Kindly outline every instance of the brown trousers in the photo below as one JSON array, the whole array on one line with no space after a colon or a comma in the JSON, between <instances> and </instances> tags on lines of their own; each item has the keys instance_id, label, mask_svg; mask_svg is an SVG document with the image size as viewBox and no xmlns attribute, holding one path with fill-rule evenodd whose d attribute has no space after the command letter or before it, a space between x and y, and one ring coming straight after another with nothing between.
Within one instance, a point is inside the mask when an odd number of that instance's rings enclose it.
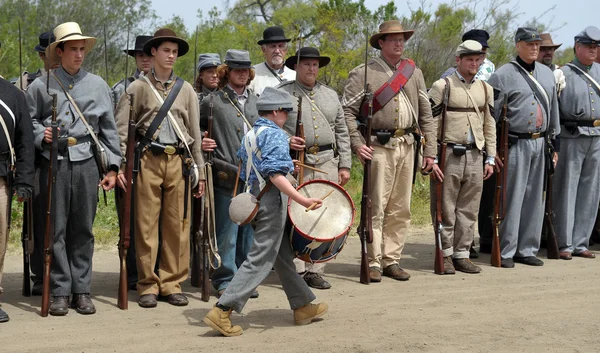
<instances>
[{"instance_id":1,"label":"brown trousers","mask_svg":"<svg viewBox=\"0 0 600 353\"><path fill-rule=\"evenodd\" d=\"M185 199L185 184L182 172L182 158L178 155L170 155L163 154L155 155L148 151L143 154L139 173L136 181L135 202L135 247L137 255L138 281L137 287L139 295L152 294L165 296L181 292L181 282L187 279L188 275L190 256L189 241L190 223L190 197ZM154 271L159 245L159 223L161 228L162 242L158 275ZM188 219L184 219L184 202L188 203Z\"/></svg>"}]
</instances>

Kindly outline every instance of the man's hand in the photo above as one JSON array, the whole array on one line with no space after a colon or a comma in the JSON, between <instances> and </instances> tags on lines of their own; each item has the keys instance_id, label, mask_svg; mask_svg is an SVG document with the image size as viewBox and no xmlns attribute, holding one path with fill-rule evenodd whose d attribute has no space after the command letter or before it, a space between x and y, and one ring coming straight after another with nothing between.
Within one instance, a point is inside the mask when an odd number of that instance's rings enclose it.
<instances>
[{"instance_id":1,"label":"man's hand","mask_svg":"<svg viewBox=\"0 0 600 353\"><path fill-rule=\"evenodd\" d=\"M444 174L443 173L437 164L434 163L432 167L431 168L431 175L439 182L443 182L444 178Z\"/></svg>"},{"instance_id":2,"label":"man's hand","mask_svg":"<svg viewBox=\"0 0 600 353\"><path fill-rule=\"evenodd\" d=\"M433 167L436 165L434 157L424 157L423 160L421 171L421 173L426 175L430 173L431 172Z\"/></svg>"},{"instance_id":3,"label":"man's hand","mask_svg":"<svg viewBox=\"0 0 600 353\"><path fill-rule=\"evenodd\" d=\"M127 192L127 181L126 181L124 173L119 173L117 176L117 183L120 188L125 192Z\"/></svg>"},{"instance_id":4,"label":"man's hand","mask_svg":"<svg viewBox=\"0 0 600 353\"><path fill-rule=\"evenodd\" d=\"M495 156L495 164L494 168L496 172L500 172L500 171L504 166L504 165L501 159L497 156Z\"/></svg>"},{"instance_id":5,"label":"man's hand","mask_svg":"<svg viewBox=\"0 0 600 353\"><path fill-rule=\"evenodd\" d=\"M46 127L44 131L44 142L48 143L48 144L52 143L52 127ZM60 128L57 128L58 131L60 131Z\"/></svg>"},{"instance_id":6,"label":"man's hand","mask_svg":"<svg viewBox=\"0 0 600 353\"><path fill-rule=\"evenodd\" d=\"M364 164L366 160L372 160L373 158L373 154L374 150L373 147L368 147L365 145L361 145L356 151L357 156L361 162L362 163Z\"/></svg>"},{"instance_id":7,"label":"man's hand","mask_svg":"<svg viewBox=\"0 0 600 353\"><path fill-rule=\"evenodd\" d=\"M217 147L216 141L212 139L207 137L209 132L205 131L204 134L201 145L202 150L206 152L213 152Z\"/></svg>"},{"instance_id":8,"label":"man's hand","mask_svg":"<svg viewBox=\"0 0 600 353\"><path fill-rule=\"evenodd\" d=\"M494 171L494 166L493 166L489 164L485 164L484 168L484 172L483 179L486 180L487 180L493 175Z\"/></svg>"},{"instance_id":9,"label":"man's hand","mask_svg":"<svg viewBox=\"0 0 600 353\"><path fill-rule=\"evenodd\" d=\"M192 195L196 198L200 198L204 194L205 188L205 182L204 180L200 180L198 184L198 191Z\"/></svg>"},{"instance_id":10,"label":"man's hand","mask_svg":"<svg viewBox=\"0 0 600 353\"><path fill-rule=\"evenodd\" d=\"M553 157L553 163L555 169L558 161L558 152L554 152Z\"/></svg>"},{"instance_id":11,"label":"man's hand","mask_svg":"<svg viewBox=\"0 0 600 353\"><path fill-rule=\"evenodd\" d=\"M290 149L297 151L300 151L305 149L305 140L297 136L292 136L290 139Z\"/></svg>"},{"instance_id":12,"label":"man's hand","mask_svg":"<svg viewBox=\"0 0 600 353\"><path fill-rule=\"evenodd\" d=\"M338 183L340 186L344 186L348 181L350 177L350 169L348 168L340 168L338 171Z\"/></svg>"},{"instance_id":13,"label":"man's hand","mask_svg":"<svg viewBox=\"0 0 600 353\"><path fill-rule=\"evenodd\" d=\"M117 177L117 173L114 171L109 171L105 176L100 182L99 185L100 186L106 191L111 190L116 184Z\"/></svg>"}]
</instances>

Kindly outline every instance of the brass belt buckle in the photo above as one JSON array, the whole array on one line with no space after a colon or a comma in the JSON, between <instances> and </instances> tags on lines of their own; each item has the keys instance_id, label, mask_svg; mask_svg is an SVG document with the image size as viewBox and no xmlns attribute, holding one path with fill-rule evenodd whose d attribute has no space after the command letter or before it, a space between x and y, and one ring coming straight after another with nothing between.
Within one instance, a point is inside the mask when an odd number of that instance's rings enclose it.
<instances>
[{"instance_id":1,"label":"brass belt buckle","mask_svg":"<svg viewBox=\"0 0 600 353\"><path fill-rule=\"evenodd\" d=\"M537 139L541 136L541 132L534 132L536 133L531 133L531 139Z\"/></svg>"},{"instance_id":2,"label":"brass belt buckle","mask_svg":"<svg viewBox=\"0 0 600 353\"><path fill-rule=\"evenodd\" d=\"M316 155L319 151L320 149L318 145L316 144L315 144L309 148L308 151L309 153L314 154Z\"/></svg>"},{"instance_id":3,"label":"brass belt buckle","mask_svg":"<svg viewBox=\"0 0 600 353\"><path fill-rule=\"evenodd\" d=\"M165 148L164 153L171 155L175 154L176 150L176 148L175 147L171 145L166 145Z\"/></svg>"},{"instance_id":4,"label":"brass belt buckle","mask_svg":"<svg viewBox=\"0 0 600 353\"><path fill-rule=\"evenodd\" d=\"M593 126L596 127L600 126L600 119L597 119L593 121Z\"/></svg>"},{"instance_id":5,"label":"brass belt buckle","mask_svg":"<svg viewBox=\"0 0 600 353\"><path fill-rule=\"evenodd\" d=\"M396 129L394 133L393 137L397 138L401 137L405 135L405 129L398 128L400 129Z\"/></svg>"},{"instance_id":6,"label":"brass belt buckle","mask_svg":"<svg viewBox=\"0 0 600 353\"><path fill-rule=\"evenodd\" d=\"M73 137L67 137L67 144L69 147L73 146L77 144L77 139Z\"/></svg>"}]
</instances>

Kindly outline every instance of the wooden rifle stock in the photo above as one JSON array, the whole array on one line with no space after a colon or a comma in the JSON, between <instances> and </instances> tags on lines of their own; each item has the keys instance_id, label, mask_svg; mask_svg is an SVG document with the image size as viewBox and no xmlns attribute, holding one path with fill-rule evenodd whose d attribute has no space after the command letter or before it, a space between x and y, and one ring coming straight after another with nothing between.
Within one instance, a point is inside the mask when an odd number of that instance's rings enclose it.
<instances>
[{"instance_id":1,"label":"wooden rifle stock","mask_svg":"<svg viewBox=\"0 0 600 353\"><path fill-rule=\"evenodd\" d=\"M551 136L547 136L547 142L546 140L547 147L546 149L548 166L546 166L546 189L545 193L546 197L545 204L545 210L543 232L546 236L546 241L547 259L559 259L560 255L558 245L557 238L553 224L554 218L554 214L552 206L553 194L553 179L554 169L553 160L554 148L551 142Z\"/></svg>"},{"instance_id":2,"label":"wooden rifle stock","mask_svg":"<svg viewBox=\"0 0 600 353\"><path fill-rule=\"evenodd\" d=\"M22 295L28 298L31 294L30 265L30 257L32 253L33 237L33 211L32 198L26 199L23 204L23 216L22 235L23 257L23 276Z\"/></svg>"},{"instance_id":3,"label":"wooden rifle stock","mask_svg":"<svg viewBox=\"0 0 600 353\"><path fill-rule=\"evenodd\" d=\"M501 251L500 244L499 227L502 221L504 220L506 212L506 195L507 181L508 159L509 154L508 135L507 100L507 96L505 96L502 112L500 136L497 154L503 166L496 178L494 206L493 226L492 249L490 262L493 267L501 267Z\"/></svg>"},{"instance_id":4,"label":"wooden rifle stock","mask_svg":"<svg viewBox=\"0 0 600 353\"><path fill-rule=\"evenodd\" d=\"M304 129L302 121L302 105L303 97L299 95L298 100L298 106L297 110L298 110L295 136L300 138L305 139ZM296 175L299 185L303 184L304 170L303 166L305 162L305 150L295 151L295 155L300 164L298 173Z\"/></svg>"}]
</instances>

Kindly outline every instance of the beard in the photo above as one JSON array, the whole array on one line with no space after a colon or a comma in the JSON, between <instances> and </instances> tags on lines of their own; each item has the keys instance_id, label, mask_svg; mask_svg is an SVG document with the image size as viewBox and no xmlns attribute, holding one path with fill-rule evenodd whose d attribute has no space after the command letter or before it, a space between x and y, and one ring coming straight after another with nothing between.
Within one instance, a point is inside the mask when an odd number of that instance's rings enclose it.
<instances>
[{"instance_id":1,"label":"beard","mask_svg":"<svg viewBox=\"0 0 600 353\"><path fill-rule=\"evenodd\" d=\"M274 66L281 66L284 62L284 60L282 56L276 55L278 56L275 56L271 57L271 64Z\"/></svg>"}]
</instances>

